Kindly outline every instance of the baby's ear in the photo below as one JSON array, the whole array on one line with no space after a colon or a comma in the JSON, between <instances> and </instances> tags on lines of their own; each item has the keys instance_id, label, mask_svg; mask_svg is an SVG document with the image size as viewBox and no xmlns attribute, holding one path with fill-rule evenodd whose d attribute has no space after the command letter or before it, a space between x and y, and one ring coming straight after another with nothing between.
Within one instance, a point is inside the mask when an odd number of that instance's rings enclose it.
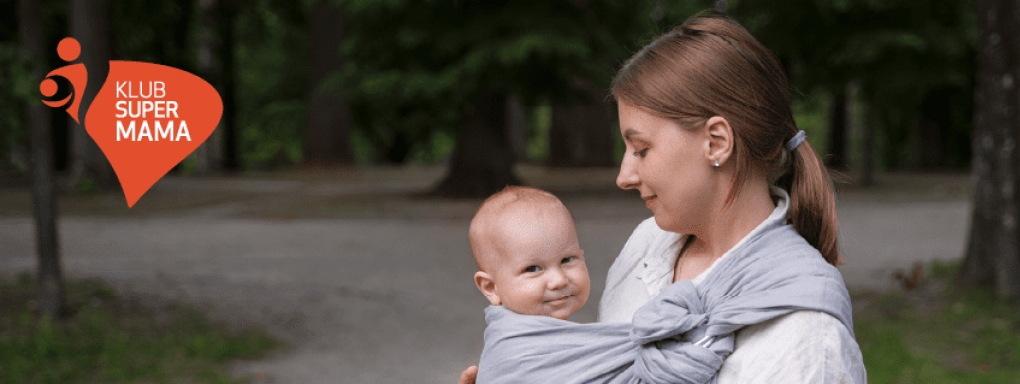
<instances>
[{"instance_id":1,"label":"baby's ear","mask_svg":"<svg viewBox=\"0 0 1020 384\"><path fill-rule=\"evenodd\" d=\"M481 292L489 301L491 305L501 305L501 301L496 291L496 286L494 281L490 275L485 272L479 271L475 273L474 278L476 285Z\"/></svg>"}]
</instances>

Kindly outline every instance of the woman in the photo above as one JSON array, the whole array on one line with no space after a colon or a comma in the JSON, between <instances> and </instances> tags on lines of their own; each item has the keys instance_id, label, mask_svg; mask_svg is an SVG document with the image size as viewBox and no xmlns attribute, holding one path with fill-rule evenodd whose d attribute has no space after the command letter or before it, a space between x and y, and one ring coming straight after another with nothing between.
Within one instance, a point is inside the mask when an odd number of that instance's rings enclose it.
<instances>
[{"instance_id":1,"label":"woman","mask_svg":"<svg viewBox=\"0 0 1020 384\"><path fill-rule=\"evenodd\" d=\"M735 21L719 17L696 17L653 41L636 54L619 70L611 90L618 103L621 131L627 148L616 183L623 189L637 190L655 216L638 226L610 270L598 317L605 322L629 322L636 310L673 282L690 279L696 286L727 253L772 219L786 221L829 263L835 266L840 260L836 239L836 213L831 183L821 161L794 123L787 80L776 58ZM719 383L865 383L866 377L859 348L846 326L828 313L799 311L738 330L732 354L724 361L717 378ZM461 383L473 382L474 368L462 373Z\"/></svg>"}]
</instances>

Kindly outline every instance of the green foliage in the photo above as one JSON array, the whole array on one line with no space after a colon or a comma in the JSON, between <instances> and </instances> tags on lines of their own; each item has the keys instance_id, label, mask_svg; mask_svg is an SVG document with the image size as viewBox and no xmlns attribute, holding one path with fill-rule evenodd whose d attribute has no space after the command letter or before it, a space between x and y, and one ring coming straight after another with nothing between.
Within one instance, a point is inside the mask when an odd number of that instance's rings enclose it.
<instances>
[{"instance_id":1,"label":"green foliage","mask_svg":"<svg viewBox=\"0 0 1020 384\"><path fill-rule=\"evenodd\" d=\"M529 136L532 138L529 142L526 151L528 159L539 163L544 162L549 152L549 133L552 121L552 108L547 105L533 107L530 118L529 127L531 131Z\"/></svg>"},{"instance_id":2,"label":"green foliage","mask_svg":"<svg viewBox=\"0 0 1020 384\"><path fill-rule=\"evenodd\" d=\"M791 85L808 93L820 90L830 93L838 92L850 82L860 83L865 103L879 108L879 132L883 158L881 162L893 167L909 164L917 155L919 141L933 142L947 152L943 165L964 166L969 163L969 135L971 124L975 67L976 23L972 3L959 0L897 0L891 1L847 0L823 2L808 0L780 0L772 2L730 1L731 13L746 26L788 66Z\"/></svg>"},{"instance_id":3,"label":"green foliage","mask_svg":"<svg viewBox=\"0 0 1020 384\"><path fill-rule=\"evenodd\" d=\"M259 169L297 164L301 159L302 136L307 122L307 107L308 83L307 74L308 40L302 8L298 3L262 0L245 3L240 9L235 33L238 40L236 48L238 114L237 121L242 164L245 169Z\"/></svg>"},{"instance_id":4,"label":"green foliage","mask_svg":"<svg viewBox=\"0 0 1020 384\"><path fill-rule=\"evenodd\" d=\"M349 63L346 71L335 76L329 84L329 90L341 90L351 103L360 142L372 143L374 159L398 163L410 158L435 158L439 156L408 156L421 148L438 148L429 144L434 135L453 136L462 113L478 93L484 91L518 95L525 103L533 105L573 99L580 96L573 83L581 80L606 89L615 65L629 54L633 40L646 31L643 24L645 4L620 1L578 3L533 1L463 3L459 2L344 1L350 34L342 50Z\"/></svg>"},{"instance_id":5,"label":"green foliage","mask_svg":"<svg viewBox=\"0 0 1020 384\"><path fill-rule=\"evenodd\" d=\"M108 286L93 280L69 280L67 287L69 307L76 310L72 318L57 322L37 318L29 309L31 295L34 290L32 279L25 275L16 283L0 282L0 297L4 306L0 316L0 383L65 383L182 382L232 383L226 364L231 359L256 358L279 343L262 334L250 332L231 332L207 321L198 313L186 308L173 307L153 312L116 296Z\"/></svg>"},{"instance_id":6,"label":"green foliage","mask_svg":"<svg viewBox=\"0 0 1020 384\"><path fill-rule=\"evenodd\" d=\"M806 132L807 136L807 140L816 151L823 153L828 144L829 125L828 118L828 109L830 98L828 95L822 92L816 92L816 95L795 95L793 103L794 118L798 127Z\"/></svg>"},{"instance_id":7,"label":"green foliage","mask_svg":"<svg viewBox=\"0 0 1020 384\"><path fill-rule=\"evenodd\" d=\"M306 16L315 0L292 2L259 0L236 3L237 123L243 167L251 169L298 164L310 92L340 92L351 104L356 155L361 163L437 162L450 150L463 113L480 91L515 94L529 106L569 104L585 96L579 84L605 90L620 63L652 38L711 5L713 1L487 1L327 0L343 8L346 40L340 48L348 65L318 89L310 89L307 74L310 41ZM944 165L961 166L968 164L976 31L972 4L959 0L831 0L779 0L767 2L730 0L730 13L782 59L795 89L820 100L853 81L861 86L864 101L879 106L881 163L894 167L911 164L918 150L901 150L924 140L935 141L945 149ZM195 71L200 36L222 39L215 25L205 25L197 1L172 2L146 1L110 2L112 58L156 62ZM22 102L34 94L38 80L29 75L17 54L16 11L0 17L0 169L24 169L24 161L11 161L11 153L27 154L27 139ZM48 43L53 44L68 32L67 1L43 0ZM823 136L824 115L800 112L811 133L812 140ZM535 130L531 152L546 146ZM16 9L14 0L0 0L0 9ZM47 60L55 68L59 62L53 50ZM202 74L215 84L220 82L216 74Z\"/></svg>"}]
</instances>

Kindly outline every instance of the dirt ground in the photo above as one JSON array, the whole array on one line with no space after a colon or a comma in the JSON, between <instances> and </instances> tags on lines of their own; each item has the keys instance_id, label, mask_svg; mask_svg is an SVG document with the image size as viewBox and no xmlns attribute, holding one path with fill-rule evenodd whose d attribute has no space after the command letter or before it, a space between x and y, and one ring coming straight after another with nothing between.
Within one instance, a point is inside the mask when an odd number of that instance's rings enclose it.
<instances>
[{"instance_id":1,"label":"dirt ground","mask_svg":"<svg viewBox=\"0 0 1020 384\"><path fill-rule=\"evenodd\" d=\"M63 264L66 276L103 278L118 289L159 302L186 301L235 326L265 329L291 346L266 360L237 363L237 375L256 375L272 383L453 383L461 370L476 361L481 348L484 300L471 283L473 269L466 237L468 220L481 200L435 199L422 194L442 177L442 167L325 170L223 177L165 178L129 210L122 196L116 193L62 197L60 231ZM847 263L840 268L851 289L878 290L897 289L890 274L918 262L958 260L964 248L969 217L968 178L962 174L886 174L873 189L838 184L840 239ZM592 276L593 296L575 320L592 322L607 270L636 224L650 215L636 194L615 188L615 169L569 170L521 167L522 180L558 194L575 217ZM33 231L28 190L23 187L0 187L0 272L10 274L35 269Z\"/></svg>"}]
</instances>

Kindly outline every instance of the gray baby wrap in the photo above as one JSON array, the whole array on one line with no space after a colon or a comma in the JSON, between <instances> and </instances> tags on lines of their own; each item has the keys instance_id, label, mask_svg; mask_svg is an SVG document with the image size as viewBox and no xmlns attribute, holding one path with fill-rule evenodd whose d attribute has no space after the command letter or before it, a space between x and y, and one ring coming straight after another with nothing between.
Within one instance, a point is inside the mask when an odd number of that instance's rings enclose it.
<instances>
[{"instance_id":1,"label":"gray baby wrap","mask_svg":"<svg viewBox=\"0 0 1020 384\"><path fill-rule=\"evenodd\" d=\"M485 309L487 327L484 334L484 348L479 365L478 383L712 383L725 358L734 350L734 332L745 326L761 323L798 310L820 311L834 316L853 334L850 299L841 275L790 226L776 220L765 223L721 260L696 288L690 281L679 281L669 286L635 313L631 323L608 323L582 324L541 316L521 315L499 306L491 306Z\"/></svg>"}]
</instances>

